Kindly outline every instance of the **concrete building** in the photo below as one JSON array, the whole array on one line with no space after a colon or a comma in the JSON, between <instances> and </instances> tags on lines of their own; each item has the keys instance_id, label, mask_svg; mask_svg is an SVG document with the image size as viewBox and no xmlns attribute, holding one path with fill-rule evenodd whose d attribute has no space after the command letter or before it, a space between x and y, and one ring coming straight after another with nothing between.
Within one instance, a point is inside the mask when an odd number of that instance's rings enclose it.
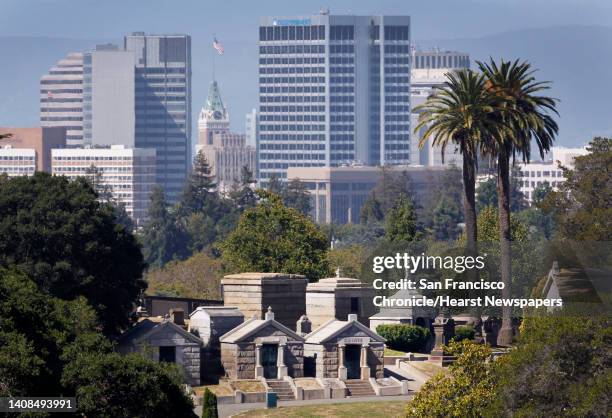
<instances>
[{"instance_id":1,"label":"concrete building","mask_svg":"<svg viewBox=\"0 0 612 418\"><path fill-rule=\"evenodd\" d=\"M409 163L410 111L410 18L406 16L341 16L322 13L314 16L282 17L265 17L260 20L259 37L259 101L258 170L260 181L265 186L272 174L286 181L288 167L330 167L359 162L369 165L404 164Z\"/></svg>"},{"instance_id":2,"label":"concrete building","mask_svg":"<svg viewBox=\"0 0 612 418\"><path fill-rule=\"evenodd\" d=\"M305 337L304 350L305 369L308 375L314 370L316 378L337 378L344 381L349 380L367 380L372 377L378 379L383 378L384 356L384 339L364 325L357 321L357 315L351 313L346 321L334 319L330 320Z\"/></svg>"},{"instance_id":3,"label":"concrete building","mask_svg":"<svg viewBox=\"0 0 612 418\"><path fill-rule=\"evenodd\" d=\"M276 320L272 310L268 308L263 319L252 318L220 337L221 347L221 360L227 376L231 379L256 379L260 378L273 379L283 379L286 375L295 378L303 377L303 358L304 338L299 335Z\"/></svg>"},{"instance_id":4,"label":"concrete building","mask_svg":"<svg viewBox=\"0 0 612 418\"><path fill-rule=\"evenodd\" d=\"M290 329L294 329L298 320L306 311L305 298L306 288L308 281L304 276L291 274L277 273L242 273L225 276L221 281L223 293L224 305L229 306L235 306L248 318L252 317L263 319L268 308L271 307L275 314L276 320Z\"/></svg>"},{"instance_id":5,"label":"concrete building","mask_svg":"<svg viewBox=\"0 0 612 418\"><path fill-rule=\"evenodd\" d=\"M430 95L434 94L436 89L442 86L446 80L446 73L464 68L469 68L470 64L469 55L463 52L434 50L426 51L415 51L413 53L413 65L411 75L410 97L412 109L424 103ZM423 149L419 149L419 143L426 129L422 128L418 133L411 133L411 145L410 164L415 165L433 166L454 164L458 167L462 167L462 157L452 143L444 150L444 161L442 161L442 147L432 145L430 140ZM412 126L416 127L418 123L418 113L414 112L411 115Z\"/></svg>"},{"instance_id":6,"label":"concrete building","mask_svg":"<svg viewBox=\"0 0 612 418\"><path fill-rule=\"evenodd\" d=\"M253 109L252 111L246 114L245 121L245 125L246 145L256 148L257 142L257 138L259 131L259 115L257 109Z\"/></svg>"},{"instance_id":7,"label":"concrete building","mask_svg":"<svg viewBox=\"0 0 612 418\"><path fill-rule=\"evenodd\" d=\"M83 145L101 146L108 145L123 145L129 147L135 147L134 135L135 125L134 96L134 57L133 53L121 50L115 44L96 45L94 50L83 54Z\"/></svg>"},{"instance_id":8,"label":"concrete building","mask_svg":"<svg viewBox=\"0 0 612 418\"><path fill-rule=\"evenodd\" d=\"M539 162L522 163L517 165L520 171L520 191L524 194L527 201L531 204L533 200L533 193L536 188L546 183L556 190L566 180L560 167L561 165L570 169L574 167L574 159L578 156L589 154L585 147L581 148L552 147L547 160Z\"/></svg>"},{"instance_id":9,"label":"concrete building","mask_svg":"<svg viewBox=\"0 0 612 418\"><path fill-rule=\"evenodd\" d=\"M347 167L288 168L288 179L299 179L304 183L310 194L312 211L311 215L316 222L341 224L348 223L359 223L361 210L369 195L380 179L381 173L380 167L362 166L351 166ZM422 201L435 190L433 186L437 183L445 168L441 167L401 166L393 166L389 168L397 173L406 172L410 179L417 201Z\"/></svg>"},{"instance_id":10,"label":"concrete building","mask_svg":"<svg viewBox=\"0 0 612 418\"><path fill-rule=\"evenodd\" d=\"M36 156L35 163L35 171L51 172L51 150L55 148L64 148L67 144L66 136L67 128L66 127L33 127L29 128L15 127L0 127L0 135L10 134L12 136L2 139L1 146L9 146L14 149L26 149L33 150Z\"/></svg>"},{"instance_id":11,"label":"concrete building","mask_svg":"<svg viewBox=\"0 0 612 418\"><path fill-rule=\"evenodd\" d=\"M437 313L435 308L415 306L398 306L397 301L411 300L423 297L417 290L404 289L397 292L388 298L390 304L396 304L392 306L382 306L379 312L369 318L369 326L374 332L379 325L392 324L402 324L417 325L429 329L433 323Z\"/></svg>"},{"instance_id":12,"label":"concrete building","mask_svg":"<svg viewBox=\"0 0 612 418\"><path fill-rule=\"evenodd\" d=\"M233 183L240 181L242 168L246 167L254 173L255 167L255 148L246 145L246 135L231 133L229 127L230 122L229 113L222 100L217 82L213 81L210 87L208 98L200 113L198 120L199 142L196 146L196 153L202 152L211 166L216 180L218 189L223 192L229 190Z\"/></svg>"},{"instance_id":13,"label":"concrete building","mask_svg":"<svg viewBox=\"0 0 612 418\"><path fill-rule=\"evenodd\" d=\"M60 60L50 69L48 74L42 76L40 82L40 126L45 127L66 127L66 146L83 146L83 53L69 53L66 57Z\"/></svg>"},{"instance_id":14,"label":"concrete building","mask_svg":"<svg viewBox=\"0 0 612 418\"><path fill-rule=\"evenodd\" d=\"M25 176L32 176L36 170L36 151L33 149L14 148L9 145L4 145L0 147L0 175L6 174L8 177Z\"/></svg>"},{"instance_id":15,"label":"concrete building","mask_svg":"<svg viewBox=\"0 0 612 418\"><path fill-rule=\"evenodd\" d=\"M64 175L71 179L94 176L93 172L99 173L103 185L109 188L113 199L124 205L127 212L135 221L138 226L146 219L148 210L150 194L155 184L155 149L128 148L121 145L109 146L111 147L101 148L52 149L52 173L56 175Z\"/></svg>"},{"instance_id":16,"label":"concrete building","mask_svg":"<svg viewBox=\"0 0 612 418\"><path fill-rule=\"evenodd\" d=\"M376 309L373 304L373 299L375 295L374 289L370 286L354 278L333 277L324 279L308 284L306 292L306 314L311 323L312 328L315 329L332 319L346 320L351 313L357 315L358 321L367 325L369 324L369 317L375 313Z\"/></svg>"},{"instance_id":17,"label":"concrete building","mask_svg":"<svg viewBox=\"0 0 612 418\"><path fill-rule=\"evenodd\" d=\"M185 330L184 312L180 310L175 310L170 312L169 318L157 317L144 319L121 335L118 342L117 351L122 354L138 352L150 358L154 361L175 363L183 370L185 382L192 386L199 386L201 381L201 362L202 340L195 335Z\"/></svg>"},{"instance_id":18,"label":"concrete building","mask_svg":"<svg viewBox=\"0 0 612 418\"><path fill-rule=\"evenodd\" d=\"M135 133L135 146L139 148L155 148L157 157L157 183L164 188L167 200L172 203L178 200L191 164L191 39L189 35L177 34L159 35L136 32L124 37L124 49L135 54L135 116L136 120Z\"/></svg>"}]
</instances>

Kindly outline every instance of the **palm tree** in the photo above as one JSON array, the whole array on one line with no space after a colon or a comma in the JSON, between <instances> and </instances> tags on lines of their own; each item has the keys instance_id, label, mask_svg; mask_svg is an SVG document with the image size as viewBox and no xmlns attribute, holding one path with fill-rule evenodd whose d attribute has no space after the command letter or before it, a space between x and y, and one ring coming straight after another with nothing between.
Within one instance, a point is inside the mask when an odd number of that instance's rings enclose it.
<instances>
[{"instance_id":1,"label":"palm tree","mask_svg":"<svg viewBox=\"0 0 612 418\"><path fill-rule=\"evenodd\" d=\"M509 129L499 129L498 135L492 136L488 146L488 153L497 159L497 182L500 234L501 260L501 278L505 286L502 292L502 298L511 298L511 258L510 235L510 156L514 161L518 154L524 162L529 162L531 151L531 139L535 140L541 156L550 149L558 131L558 127L551 114L559 114L556 110L556 99L537 94L550 88L550 82L538 82L533 75L535 71L528 62L508 61L501 60L498 65L492 58L489 63L478 62L479 67L486 79L487 90L500 100L505 111L498 114L500 123ZM498 337L498 344L508 346L512 341L512 308L505 305L502 309L502 325Z\"/></svg>"},{"instance_id":2,"label":"palm tree","mask_svg":"<svg viewBox=\"0 0 612 418\"><path fill-rule=\"evenodd\" d=\"M498 122L499 118L495 116L499 111L498 99L487 91L486 79L483 75L467 69L446 74L447 80L442 87L423 104L415 107L414 111L420 113L415 132L426 128L419 142L420 149L431 139L433 146L440 146L443 159L446 146L453 145L457 147L462 156L463 164L463 199L467 250L470 255L477 255L477 231L475 193L476 172L479 153L485 153L488 139L499 135L499 131L503 125ZM472 280L478 280L478 271L472 270Z\"/></svg>"}]
</instances>

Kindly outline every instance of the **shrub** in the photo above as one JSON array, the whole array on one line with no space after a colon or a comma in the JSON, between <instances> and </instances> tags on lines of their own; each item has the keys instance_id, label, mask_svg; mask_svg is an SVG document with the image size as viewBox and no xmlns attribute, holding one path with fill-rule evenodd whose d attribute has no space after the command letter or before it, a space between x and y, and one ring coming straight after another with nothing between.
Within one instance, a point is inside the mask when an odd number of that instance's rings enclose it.
<instances>
[{"instance_id":1,"label":"shrub","mask_svg":"<svg viewBox=\"0 0 612 418\"><path fill-rule=\"evenodd\" d=\"M473 327L474 326L457 326L455 330L455 335L452 340L459 342L463 340L473 340L475 335L475 331Z\"/></svg>"},{"instance_id":2,"label":"shrub","mask_svg":"<svg viewBox=\"0 0 612 418\"><path fill-rule=\"evenodd\" d=\"M209 389L207 387L203 396L203 405L202 418L218 418L217 399L216 395Z\"/></svg>"},{"instance_id":3,"label":"shrub","mask_svg":"<svg viewBox=\"0 0 612 418\"><path fill-rule=\"evenodd\" d=\"M430 333L429 329L414 325L396 324L387 324L385 325L380 325L376 328L376 332L384 338L386 339L386 344L389 348L400 351L409 352L416 352L423 351L427 343Z\"/></svg>"}]
</instances>

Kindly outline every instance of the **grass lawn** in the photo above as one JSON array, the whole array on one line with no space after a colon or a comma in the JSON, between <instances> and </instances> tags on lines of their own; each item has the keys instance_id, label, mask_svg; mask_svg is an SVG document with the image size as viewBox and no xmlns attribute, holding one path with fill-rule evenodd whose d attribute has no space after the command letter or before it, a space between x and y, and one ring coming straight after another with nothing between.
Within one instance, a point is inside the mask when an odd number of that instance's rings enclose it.
<instances>
[{"instance_id":1,"label":"grass lawn","mask_svg":"<svg viewBox=\"0 0 612 418\"><path fill-rule=\"evenodd\" d=\"M403 356L407 353L405 352L396 350L385 347L384 350L384 355L387 356Z\"/></svg>"},{"instance_id":2,"label":"grass lawn","mask_svg":"<svg viewBox=\"0 0 612 418\"><path fill-rule=\"evenodd\" d=\"M406 405L406 401L392 401L388 402L367 402L317 405L308 406L280 407L275 409L265 410L247 411L235 417L262 417L295 418L301 417L306 418L329 418L342 417L395 418L404 416L404 412Z\"/></svg>"}]
</instances>

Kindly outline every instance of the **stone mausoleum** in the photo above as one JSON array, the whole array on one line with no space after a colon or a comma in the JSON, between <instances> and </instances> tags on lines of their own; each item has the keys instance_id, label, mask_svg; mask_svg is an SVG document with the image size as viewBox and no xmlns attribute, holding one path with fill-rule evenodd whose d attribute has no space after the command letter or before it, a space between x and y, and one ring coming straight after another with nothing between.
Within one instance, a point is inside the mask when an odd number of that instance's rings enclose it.
<instances>
[{"instance_id":1,"label":"stone mausoleum","mask_svg":"<svg viewBox=\"0 0 612 418\"><path fill-rule=\"evenodd\" d=\"M265 319L252 318L220 337L221 349L221 360L227 377L231 379L254 379L263 377L267 379L281 379L286 376L290 376L294 378L303 377L303 360L304 338L274 319L276 314L269 308L265 314Z\"/></svg>"},{"instance_id":2,"label":"stone mausoleum","mask_svg":"<svg viewBox=\"0 0 612 418\"><path fill-rule=\"evenodd\" d=\"M320 280L314 283L309 283L306 290L306 314L312 323L312 328L315 329L332 319L347 320L349 314L353 314L357 315L358 321L367 325L369 324L369 317L375 313L376 309L372 302L376 292L372 287L354 278L333 277Z\"/></svg>"},{"instance_id":3,"label":"stone mausoleum","mask_svg":"<svg viewBox=\"0 0 612 418\"><path fill-rule=\"evenodd\" d=\"M357 314L349 314L348 320L344 321L334 319L330 320L314 331L306 336L304 347L304 359L305 375L320 378L338 378L342 380L378 378L382 378L384 373L384 339L364 325L357 321Z\"/></svg>"},{"instance_id":4,"label":"stone mausoleum","mask_svg":"<svg viewBox=\"0 0 612 418\"><path fill-rule=\"evenodd\" d=\"M254 315L258 319L264 319L267 308L271 307L277 321L290 329L294 329L298 320L306 311L305 291L308 281L304 276L284 273L243 273L224 276L222 282L224 305L237 307L247 319Z\"/></svg>"}]
</instances>

